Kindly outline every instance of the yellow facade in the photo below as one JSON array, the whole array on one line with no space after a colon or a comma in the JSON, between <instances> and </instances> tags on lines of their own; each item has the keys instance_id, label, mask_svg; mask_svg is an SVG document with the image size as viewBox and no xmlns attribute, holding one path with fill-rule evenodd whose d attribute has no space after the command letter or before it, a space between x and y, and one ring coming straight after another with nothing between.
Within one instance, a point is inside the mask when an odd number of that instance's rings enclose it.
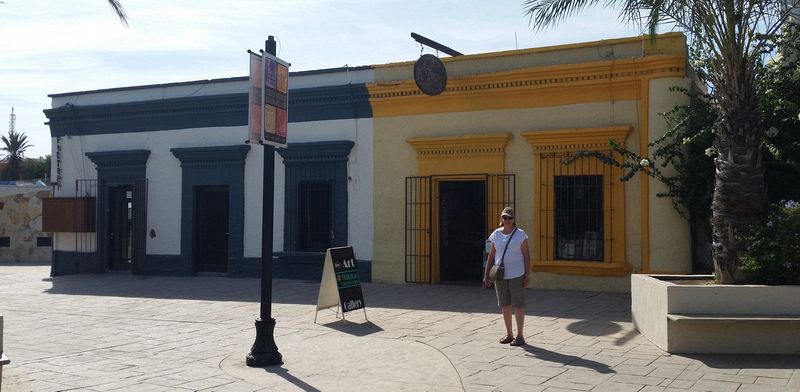
<instances>
[{"instance_id":1,"label":"yellow facade","mask_svg":"<svg viewBox=\"0 0 800 392\"><path fill-rule=\"evenodd\" d=\"M647 154L647 142L665 133L666 127L657 115L685 99L681 94L669 90L670 85L688 86L684 37L679 34L660 35L654 46L647 36L555 47L472 55L443 59L449 76L446 92L433 97L420 93L411 77L412 62L375 66L375 82L368 85L373 114L375 248L373 258L373 279L381 281L440 281L444 235L440 231L439 190L443 181L485 182L485 238L497 224L501 200L514 200L517 212L517 222L530 236L534 287L626 290L630 272L686 272L690 265L688 226L678 218L668 201L654 197L660 188L642 175L624 184L617 179L621 172L587 158L577 159L564 174L603 177L603 220L602 261L558 260L552 244L552 195L548 196L562 158L580 150L609 151L607 140L613 138L632 150ZM420 190L409 196L405 178L425 177L429 202L422 210L424 241L409 241L407 227L409 200L421 197ZM408 254L420 254L419 246L428 249L424 267L410 265ZM491 181L507 181L510 177L514 187L497 191ZM669 232L655 234L652 228L670 226ZM409 279L409 266L415 272Z\"/></svg>"}]
</instances>

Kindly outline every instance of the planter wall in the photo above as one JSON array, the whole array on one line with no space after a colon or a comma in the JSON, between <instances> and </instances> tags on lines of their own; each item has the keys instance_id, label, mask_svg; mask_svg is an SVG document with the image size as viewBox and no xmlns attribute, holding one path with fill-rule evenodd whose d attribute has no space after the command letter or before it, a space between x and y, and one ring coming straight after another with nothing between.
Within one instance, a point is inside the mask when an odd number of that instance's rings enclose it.
<instances>
[{"instance_id":1,"label":"planter wall","mask_svg":"<svg viewBox=\"0 0 800 392\"><path fill-rule=\"evenodd\" d=\"M634 326L646 337L662 349L671 353L749 353L800 354L800 286L726 285L707 285L675 284L676 280L710 279L710 276L646 275L633 274L631 278L632 314Z\"/></svg>"}]
</instances>

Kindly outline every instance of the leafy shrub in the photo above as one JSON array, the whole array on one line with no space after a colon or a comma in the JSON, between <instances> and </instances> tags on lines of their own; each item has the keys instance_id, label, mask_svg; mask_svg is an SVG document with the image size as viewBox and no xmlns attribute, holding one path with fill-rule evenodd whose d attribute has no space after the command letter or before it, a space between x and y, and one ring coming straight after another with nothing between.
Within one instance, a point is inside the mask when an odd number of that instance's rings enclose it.
<instances>
[{"instance_id":1,"label":"leafy shrub","mask_svg":"<svg viewBox=\"0 0 800 392\"><path fill-rule=\"evenodd\" d=\"M751 234L743 238L748 245L741 257L743 270L755 273L764 284L800 284L800 203L791 201L778 204L773 207L764 224L754 229Z\"/></svg>"}]
</instances>

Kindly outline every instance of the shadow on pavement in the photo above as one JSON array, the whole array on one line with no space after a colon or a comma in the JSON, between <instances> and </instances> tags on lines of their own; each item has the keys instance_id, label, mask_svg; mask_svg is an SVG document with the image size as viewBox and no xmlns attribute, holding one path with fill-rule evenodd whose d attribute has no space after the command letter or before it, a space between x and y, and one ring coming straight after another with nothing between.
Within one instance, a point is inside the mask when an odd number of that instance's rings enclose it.
<instances>
[{"instance_id":1,"label":"shadow on pavement","mask_svg":"<svg viewBox=\"0 0 800 392\"><path fill-rule=\"evenodd\" d=\"M13 262L5 261L0 261L0 267L41 267L45 266L49 267L52 263L49 261L17 261Z\"/></svg>"},{"instance_id":2,"label":"shadow on pavement","mask_svg":"<svg viewBox=\"0 0 800 392\"><path fill-rule=\"evenodd\" d=\"M786 355L732 354L676 354L675 356L683 357L699 361L706 365L707 367L715 369L778 369L793 370L800 369L800 355Z\"/></svg>"},{"instance_id":3,"label":"shadow on pavement","mask_svg":"<svg viewBox=\"0 0 800 392\"><path fill-rule=\"evenodd\" d=\"M368 321L363 323L356 323L344 321L335 321L333 322L319 325L355 336L365 336L384 331L384 329L373 323Z\"/></svg>"},{"instance_id":4,"label":"shadow on pavement","mask_svg":"<svg viewBox=\"0 0 800 392\"><path fill-rule=\"evenodd\" d=\"M129 273L105 273L62 276L42 279L51 285L43 291L50 294L68 295L109 296L140 298L202 300L260 303L260 278L230 278L223 276L136 276ZM556 290L530 289L526 293L527 299L526 316L539 318L542 322L561 320L573 321L566 327L571 333L589 336L600 336L618 334L622 328L616 323L630 323L630 294ZM404 309L437 312L450 312L500 315L494 291L471 286L418 284L364 283L362 288L367 309ZM272 288L273 304L292 304L313 305L317 302L320 283L315 281L287 280L275 279ZM622 336L620 344L633 338ZM368 333L370 330L356 330L352 333Z\"/></svg>"},{"instance_id":5,"label":"shadow on pavement","mask_svg":"<svg viewBox=\"0 0 800 392\"><path fill-rule=\"evenodd\" d=\"M599 319L583 320L571 323L566 327L569 332L581 335L600 336L611 335L619 332L622 328L616 323L610 320L606 320L601 318Z\"/></svg>"},{"instance_id":6,"label":"shadow on pavement","mask_svg":"<svg viewBox=\"0 0 800 392\"><path fill-rule=\"evenodd\" d=\"M264 372L280 376L288 382L296 386L302 390L308 392L320 392L322 391L308 384L296 377L291 374L288 369L281 367L276 367L272 368L264 368Z\"/></svg>"},{"instance_id":7,"label":"shadow on pavement","mask_svg":"<svg viewBox=\"0 0 800 392\"><path fill-rule=\"evenodd\" d=\"M593 370L605 374L617 373L606 364L571 355L563 354L551 351L528 344L524 346L526 352L526 356L534 357L541 360L550 362L559 363L566 366L581 367Z\"/></svg>"}]
</instances>

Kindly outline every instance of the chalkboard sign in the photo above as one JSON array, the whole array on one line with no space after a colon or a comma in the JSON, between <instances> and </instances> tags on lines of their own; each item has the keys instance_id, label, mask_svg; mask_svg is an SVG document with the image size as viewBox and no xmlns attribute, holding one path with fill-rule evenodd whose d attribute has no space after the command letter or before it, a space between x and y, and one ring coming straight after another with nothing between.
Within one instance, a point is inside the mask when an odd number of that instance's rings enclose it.
<instances>
[{"instance_id":1,"label":"chalkboard sign","mask_svg":"<svg viewBox=\"0 0 800 392\"><path fill-rule=\"evenodd\" d=\"M360 280L352 247L330 248L331 258L334 270L342 311L347 312L359 309L364 308L364 300Z\"/></svg>"},{"instance_id":2,"label":"chalkboard sign","mask_svg":"<svg viewBox=\"0 0 800 392\"><path fill-rule=\"evenodd\" d=\"M343 313L361 309L366 310L356 261L352 247L340 247L338 248L329 248L326 255L317 306L317 310L340 306Z\"/></svg>"}]
</instances>

